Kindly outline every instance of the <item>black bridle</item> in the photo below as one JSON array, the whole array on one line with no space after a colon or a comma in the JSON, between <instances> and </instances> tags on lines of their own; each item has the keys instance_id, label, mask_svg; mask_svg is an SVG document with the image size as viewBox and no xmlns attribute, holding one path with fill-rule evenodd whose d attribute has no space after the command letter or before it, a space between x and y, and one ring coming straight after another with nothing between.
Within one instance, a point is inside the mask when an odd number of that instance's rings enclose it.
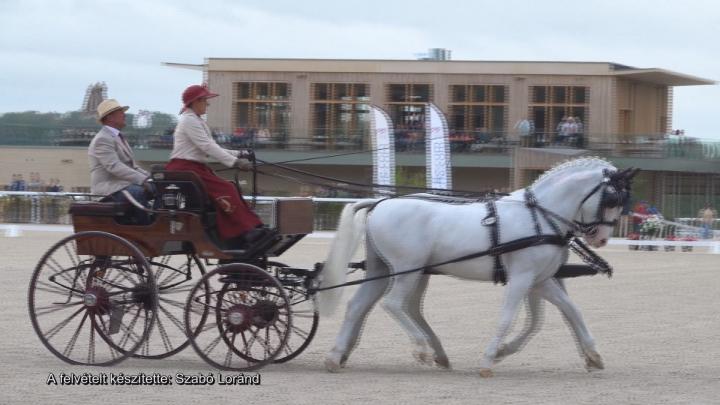
<instances>
[{"instance_id":1,"label":"black bridle","mask_svg":"<svg viewBox=\"0 0 720 405\"><path fill-rule=\"evenodd\" d=\"M603 180L588 193L581 201L580 206L582 207L589 198L599 192L602 194L598 206L596 216L596 220L591 222L584 222L581 210L581 221L573 221L580 232L586 235L592 235L598 232L598 227L602 225L614 227L618 221L617 219L610 221L605 220L605 210L624 206L629 199L629 182L623 181L624 177L619 177L615 175L619 172L611 172L605 169Z\"/></svg>"},{"instance_id":2,"label":"black bridle","mask_svg":"<svg viewBox=\"0 0 720 405\"><path fill-rule=\"evenodd\" d=\"M601 197L599 202L595 221L589 222L585 222L581 210L581 221L569 220L544 207L539 205L533 193L530 188L526 188L525 195L526 205L532 210L539 210L557 233L560 234L559 228L552 221L548 221L550 217L564 224L570 228L570 232L574 234L578 233L591 236L595 234L602 225L614 227L618 221L617 219L610 221L605 220L604 212L606 209L622 207L629 198L630 184L631 177L638 171L635 169L627 169L623 171L610 171L606 169L603 172L604 176L603 180L596 186L581 200L580 209L586 203L588 199L597 193L602 192ZM533 217L538 234L539 232L539 223L534 213Z\"/></svg>"}]
</instances>

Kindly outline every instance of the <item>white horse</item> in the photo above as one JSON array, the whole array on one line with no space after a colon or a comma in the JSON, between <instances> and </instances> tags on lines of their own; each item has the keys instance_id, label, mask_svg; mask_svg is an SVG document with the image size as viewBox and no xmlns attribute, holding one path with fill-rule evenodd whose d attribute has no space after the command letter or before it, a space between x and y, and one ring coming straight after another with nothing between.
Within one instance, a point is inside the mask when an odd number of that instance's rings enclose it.
<instances>
[{"instance_id":1,"label":"white horse","mask_svg":"<svg viewBox=\"0 0 720 405\"><path fill-rule=\"evenodd\" d=\"M346 315L334 347L327 355L325 365L330 372L342 368L358 341L363 321L378 299L385 295L383 306L408 333L415 348L413 354L420 362L450 369L449 361L439 340L422 315L422 301L430 276L422 271L401 273L406 270L423 268L489 249L492 245L491 227L485 203L456 205L415 198L396 198L383 201L366 200L347 206L343 211L337 233L321 274L320 289L340 285L345 281L348 264L364 235L366 239L366 280L348 304ZM538 228L543 235L580 234L592 246L598 248L605 245L619 216L635 171L630 169L620 172L608 162L597 158L581 158L564 163L548 171L529 187L537 203L534 215L527 203L528 194L522 189L496 201L496 217L500 243L536 236ZM491 377L493 363L521 349L539 325L542 298L559 307L571 326L589 370L604 368L601 357L577 307L573 304L560 281L553 276L568 257L568 245L540 244L502 254L501 259L507 275L507 289L497 332L487 347L481 360L481 377ZM493 281L495 272L494 257L486 256L433 267L434 272L480 281ZM506 344L502 344L521 303L527 297L530 321L517 338ZM331 314L339 302L343 287L318 292L318 304L321 315Z\"/></svg>"}]
</instances>

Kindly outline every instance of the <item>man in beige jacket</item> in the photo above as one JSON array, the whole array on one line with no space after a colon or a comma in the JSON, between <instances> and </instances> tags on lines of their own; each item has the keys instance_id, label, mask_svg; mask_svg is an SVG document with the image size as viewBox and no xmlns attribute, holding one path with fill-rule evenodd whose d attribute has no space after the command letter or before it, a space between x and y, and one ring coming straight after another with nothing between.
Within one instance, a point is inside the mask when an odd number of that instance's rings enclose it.
<instances>
[{"instance_id":1,"label":"man in beige jacket","mask_svg":"<svg viewBox=\"0 0 720 405\"><path fill-rule=\"evenodd\" d=\"M130 107L120 105L115 99L108 99L100 103L97 108L98 120L103 126L90 143L88 152L91 175L91 190L92 194L106 195L108 199L119 202L127 201L122 191L127 190L140 204L147 205L146 189L151 188L147 182L149 174L137 165L134 159L133 152L121 131L125 126L125 111ZM138 210L135 214L139 224L149 224L149 218L145 212Z\"/></svg>"}]
</instances>

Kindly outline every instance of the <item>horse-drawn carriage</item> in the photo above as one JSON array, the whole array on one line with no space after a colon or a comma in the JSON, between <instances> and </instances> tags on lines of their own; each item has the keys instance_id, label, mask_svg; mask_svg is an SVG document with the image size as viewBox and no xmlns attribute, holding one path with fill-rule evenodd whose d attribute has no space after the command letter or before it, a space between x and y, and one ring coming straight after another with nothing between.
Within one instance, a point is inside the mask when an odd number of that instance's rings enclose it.
<instances>
[{"instance_id":1,"label":"horse-drawn carriage","mask_svg":"<svg viewBox=\"0 0 720 405\"><path fill-rule=\"evenodd\" d=\"M369 199L346 207L326 262L311 269L293 268L267 259L281 254L313 230L312 200L300 198L272 199L266 221L275 231L239 249L217 239L215 215L201 181L192 173L154 170L152 174L162 208L148 209L135 202L131 205L108 202L78 202L70 206L76 233L58 242L41 258L30 283L29 304L32 323L43 344L59 358L73 364L112 365L128 357L161 358L175 354L190 344L207 363L222 369L245 371L294 358L307 347L317 330L316 293L321 311L330 312L338 301L340 287L364 283L350 303L340 334L325 363L330 372L343 367L358 340L364 318L380 297L386 295L386 308L397 318L416 346L416 355L422 362L450 367L443 348L422 315L422 302L429 274L444 274L482 281L507 282L508 292L497 333L481 359L481 375L490 376L493 363L519 350L539 327L541 299L550 301L562 311L577 338L588 369L603 368L602 360L582 319L559 278L612 272L610 266L579 240L580 236L596 248L605 245L626 201L635 169L618 170L604 159L582 158L555 167L530 186L499 198L460 200L437 199L424 194L388 199ZM355 248L364 235L368 239L364 280L344 281ZM506 345L503 341L518 307L526 296L532 320L526 329ZM150 225L133 224L130 209L147 211L154 217ZM566 265L569 248L576 252L588 265ZM217 267L207 273L205 267L214 259Z\"/></svg>"},{"instance_id":2,"label":"horse-drawn carriage","mask_svg":"<svg viewBox=\"0 0 720 405\"><path fill-rule=\"evenodd\" d=\"M273 361L284 362L296 356L305 349L314 336L318 321L312 297L307 291L316 274L314 270L292 268L268 259L281 254L313 230L313 207L311 198L277 198L259 203L257 211L263 211L267 225L275 231L240 248L226 245L217 235L214 209L199 178L192 172L166 171L155 167L152 174L156 188L155 198L162 202L158 208L148 209L137 204L112 202L76 201L70 207L75 232L50 248L37 265L30 284L29 304L32 323L43 344L55 355L72 364L111 365L130 357L158 359L173 355L191 344L202 358L218 368L234 370L255 369ZM137 224L133 211L146 210L152 219L150 224ZM215 267L211 272L205 268L209 265Z\"/></svg>"}]
</instances>

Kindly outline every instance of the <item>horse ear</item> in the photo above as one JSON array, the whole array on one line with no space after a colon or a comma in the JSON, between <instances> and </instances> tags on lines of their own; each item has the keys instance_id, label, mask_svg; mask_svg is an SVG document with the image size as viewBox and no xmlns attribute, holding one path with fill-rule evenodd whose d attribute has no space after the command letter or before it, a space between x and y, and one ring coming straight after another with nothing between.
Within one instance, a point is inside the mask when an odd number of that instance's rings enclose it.
<instances>
[{"instance_id":1,"label":"horse ear","mask_svg":"<svg viewBox=\"0 0 720 405\"><path fill-rule=\"evenodd\" d=\"M626 178L628 181L632 179L641 169L637 168L631 168L630 167L629 172L626 176Z\"/></svg>"}]
</instances>

